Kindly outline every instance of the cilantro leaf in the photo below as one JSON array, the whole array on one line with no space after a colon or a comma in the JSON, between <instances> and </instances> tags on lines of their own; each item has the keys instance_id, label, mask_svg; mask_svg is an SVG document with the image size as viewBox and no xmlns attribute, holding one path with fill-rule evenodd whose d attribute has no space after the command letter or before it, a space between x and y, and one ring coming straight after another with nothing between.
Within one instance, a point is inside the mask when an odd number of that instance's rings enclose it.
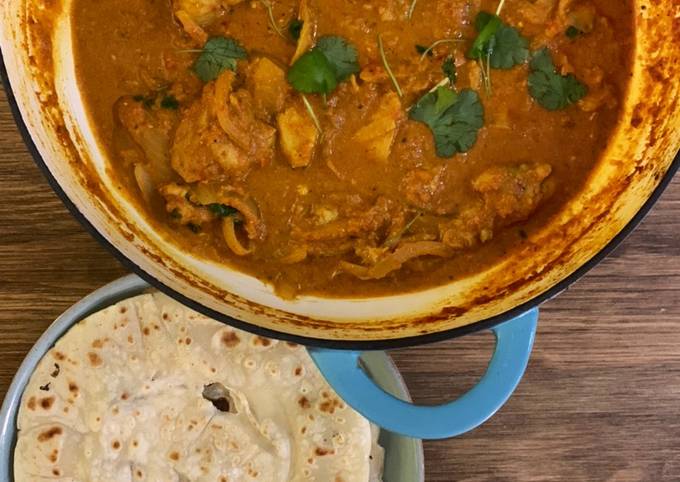
<instances>
[{"instance_id":1,"label":"cilantro leaf","mask_svg":"<svg viewBox=\"0 0 680 482\"><path fill-rule=\"evenodd\" d=\"M337 80L336 71L326 57L320 50L312 49L301 56L292 66L288 72L287 77L288 81L297 91L305 93L317 93L330 94L337 86Z\"/></svg>"},{"instance_id":2,"label":"cilantro leaf","mask_svg":"<svg viewBox=\"0 0 680 482\"><path fill-rule=\"evenodd\" d=\"M350 75L359 72L358 56L356 48L341 37L327 36L319 39L315 47L300 57L291 67L287 76L289 83L298 91L304 93L314 93L329 94L336 88L337 84L347 79Z\"/></svg>"},{"instance_id":3,"label":"cilantro leaf","mask_svg":"<svg viewBox=\"0 0 680 482\"><path fill-rule=\"evenodd\" d=\"M201 53L193 65L193 69L199 78L205 82L211 81L217 78L221 72L227 69L236 71L237 60L247 58L247 53L243 47L235 40L231 38L221 37L216 37L207 41L203 48Z\"/></svg>"},{"instance_id":4,"label":"cilantro leaf","mask_svg":"<svg viewBox=\"0 0 680 482\"><path fill-rule=\"evenodd\" d=\"M434 53L433 51L426 46L421 45L416 43L415 48L417 53L421 55L426 54L426 52L428 57L433 57Z\"/></svg>"},{"instance_id":5,"label":"cilantro leaf","mask_svg":"<svg viewBox=\"0 0 680 482\"><path fill-rule=\"evenodd\" d=\"M440 86L435 91L425 94L412 108L409 113L411 119L424 123L431 127L435 120L442 116L447 110L455 104L458 98L458 94L454 91L446 87Z\"/></svg>"},{"instance_id":6,"label":"cilantro leaf","mask_svg":"<svg viewBox=\"0 0 680 482\"><path fill-rule=\"evenodd\" d=\"M299 40L304 23L304 22L298 19L293 19L288 26L288 31L291 37L295 40Z\"/></svg>"},{"instance_id":7,"label":"cilantro leaf","mask_svg":"<svg viewBox=\"0 0 680 482\"><path fill-rule=\"evenodd\" d=\"M319 51L324 54L336 73L337 82L342 82L354 74L359 72L358 55L356 48L341 37L333 36L326 36L319 39L314 49Z\"/></svg>"},{"instance_id":8,"label":"cilantro leaf","mask_svg":"<svg viewBox=\"0 0 680 482\"><path fill-rule=\"evenodd\" d=\"M440 86L436 91L429 93L422 97L409 113L411 119L425 123L431 130L435 139L436 152L439 157L451 157L457 153L467 152L476 143L478 130L484 125L484 112L477 93L470 89L464 89L458 95L450 89Z\"/></svg>"},{"instance_id":9,"label":"cilantro leaf","mask_svg":"<svg viewBox=\"0 0 680 482\"><path fill-rule=\"evenodd\" d=\"M578 80L573 74L561 75L557 72L547 47L535 52L530 63L530 73L528 79L528 86L530 94L541 106L549 110L558 110L563 109L584 97L587 93L587 87Z\"/></svg>"},{"instance_id":10,"label":"cilantro leaf","mask_svg":"<svg viewBox=\"0 0 680 482\"><path fill-rule=\"evenodd\" d=\"M458 98L458 94L453 90L441 86L436 89L435 93L436 100L434 106L434 114L438 116L444 113L448 109L455 104Z\"/></svg>"},{"instance_id":11,"label":"cilantro leaf","mask_svg":"<svg viewBox=\"0 0 680 482\"><path fill-rule=\"evenodd\" d=\"M442 70L449 80L452 87L456 83L457 77L457 72L455 63L452 56L449 56L444 62L442 66Z\"/></svg>"},{"instance_id":12,"label":"cilantro leaf","mask_svg":"<svg viewBox=\"0 0 680 482\"><path fill-rule=\"evenodd\" d=\"M207 204L207 208L214 214L219 217L228 217L237 215L239 212L238 210L230 206L224 204L218 203Z\"/></svg>"},{"instance_id":13,"label":"cilantro leaf","mask_svg":"<svg viewBox=\"0 0 680 482\"><path fill-rule=\"evenodd\" d=\"M491 44L494 42L494 36L502 22L498 16L482 11L480 11L476 17L475 22L475 29L479 32L467 54L468 57L472 59L479 59L485 56L489 53Z\"/></svg>"},{"instance_id":14,"label":"cilantro leaf","mask_svg":"<svg viewBox=\"0 0 680 482\"><path fill-rule=\"evenodd\" d=\"M164 96L160 103L160 107L166 109L173 110L177 110L179 107L179 103L177 99L172 95L167 95L165 96Z\"/></svg>"},{"instance_id":15,"label":"cilantro leaf","mask_svg":"<svg viewBox=\"0 0 680 482\"><path fill-rule=\"evenodd\" d=\"M518 30L512 27L502 24L494 36L495 40L495 44L490 57L490 64L493 69L510 69L516 65L526 62L529 56L528 42L526 38L522 37Z\"/></svg>"},{"instance_id":16,"label":"cilantro leaf","mask_svg":"<svg viewBox=\"0 0 680 482\"><path fill-rule=\"evenodd\" d=\"M528 41L520 34L518 30L502 22L500 18L487 12L480 11L475 20L475 28L479 33L467 55L471 59L484 59L488 56L490 66L495 69L510 69L516 65L524 63L529 57Z\"/></svg>"}]
</instances>

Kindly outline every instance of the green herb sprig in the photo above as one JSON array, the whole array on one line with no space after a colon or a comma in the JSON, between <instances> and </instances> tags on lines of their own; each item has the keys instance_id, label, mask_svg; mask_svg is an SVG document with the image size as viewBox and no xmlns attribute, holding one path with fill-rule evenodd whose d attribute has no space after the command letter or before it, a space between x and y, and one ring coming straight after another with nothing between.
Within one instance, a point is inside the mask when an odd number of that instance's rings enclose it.
<instances>
[{"instance_id":1,"label":"green herb sprig","mask_svg":"<svg viewBox=\"0 0 680 482\"><path fill-rule=\"evenodd\" d=\"M212 213L221 218L237 216L240 212L238 210L232 207L225 204L217 203L207 204L207 207Z\"/></svg>"},{"instance_id":2,"label":"green herb sprig","mask_svg":"<svg viewBox=\"0 0 680 482\"><path fill-rule=\"evenodd\" d=\"M358 55L356 48L340 36L327 36L319 39L315 47L301 56L291 67L287 75L288 81L297 91L304 93L330 94L340 82L347 80L351 75L359 72Z\"/></svg>"},{"instance_id":3,"label":"green herb sprig","mask_svg":"<svg viewBox=\"0 0 680 482\"><path fill-rule=\"evenodd\" d=\"M551 56L548 49L545 47L535 53L530 62L530 73L528 79L528 87L530 95L543 107L551 111L563 109L583 98L587 93L587 87L572 74L562 75L557 72Z\"/></svg>"},{"instance_id":4,"label":"green herb sprig","mask_svg":"<svg viewBox=\"0 0 680 482\"><path fill-rule=\"evenodd\" d=\"M296 41L300 39L302 29L304 25L304 21L297 19L293 19L288 26L288 32L292 39Z\"/></svg>"},{"instance_id":5,"label":"green herb sprig","mask_svg":"<svg viewBox=\"0 0 680 482\"><path fill-rule=\"evenodd\" d=\"M439 157L447 158L459 153L467 152L476 143L478 131L484 124L484 110L477 93L470 89L464 89L459 93L440 85L435 91L426 93L409 112L409 118L424 123L431 129L435 142L436 152Z\"/></svg>"},{"instance_id":6,"label":"green herb sprig","mask_svg":"<svg viewBox=\"0 0 680 482\"><path fill-rule=\"evenodd\" d=\"M456 84L457 78L457 71L455 63L453 57L449 55L442 65L442 71L452 86Z\"/></svg>"},{"instance_id":7,"label":"green herb sprig","mask_svg":"<svg viewBox=\"0 0 680 482\"><path fill-rule=\"evenodd\" d=\"M393 72L389 63L385 52L384 47L383 41L380 33L377 38L379 51L383 65L399 97L402 98L403 96L403 92L397 79Z\"/></svg>"},{"instance_id":8,"label":"green herb sprig","mask_svg":"<svg viewBox=\"0 0 680 482\"><path fill-rule=\"evenodd\" d=\"M227 37L214 37L207 41L193 65L193 69L196 74L202 81L207 82L214 80L225 70L236 70L238 60L247 58L247 52L235 39Z\"/></svg>"},{"instance_id":9,"label":"green herb sprig","mask_svg":"<svg viewBox=\"0 0 680 482\"><path fill-rule=\"evenodd\" d=\"M479 12L475 20L475 29L479 32L467 53L467 57L478 61L482 75L482 79L487 94L491 94L491 69L510 69L527 61L529 55L528 40L521 35L518 30L504 23L499 16L505 0L501 0L495 14L483 11Z\"/></svg>"}]
</instances>

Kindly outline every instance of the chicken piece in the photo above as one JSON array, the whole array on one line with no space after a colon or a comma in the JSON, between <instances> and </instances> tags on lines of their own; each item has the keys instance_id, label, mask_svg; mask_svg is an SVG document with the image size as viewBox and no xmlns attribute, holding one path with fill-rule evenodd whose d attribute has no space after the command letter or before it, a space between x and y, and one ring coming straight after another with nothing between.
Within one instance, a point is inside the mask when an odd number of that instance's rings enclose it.
<instances>
[{"instance_id":1,"label":"chicken piece","mask_svg":"<svg viewBox=\"0 0 680 482\"><path fill-rule=\"evenodd\" d=\"M202 28L207 27L216 20L220 12L227 9L228 7L243 3L244 0L173 0L173 9L176 15L181 11L184 17L189 19L198 26Z\"/></svg>"},{"instance_id":2,"label":"chicken piece","mask_svg":"<svg viewBox=\"0 0 680 482\"><path fill-rule=\"evenodd\" d=\"M215 217L208 208L194 204L188 200L189 187L183 186L173 183L161 187L160 191L166 202L166 210L183 225L188 225L201 226L202 224L211 222Z\"/></svg>"},{"instance_id":3,"label":"chicken piece","mask_svg":"<svg viewBox=\"0 0 680 482\"><path fill-rule=\"evenodd\" d=\"M372 115L367 124L356 132L353 139L363 147L365 156L369 159L380 162L386 162L390 154L399 123L404 117L404 112L402 108L401 101L396 93L390 92L382 97L379 101L378 110Z\"/></svg>"},{"instance_id":4,"label":"chicken piece","mask_svg":"<svg viewBox=\"0 0 680 482\"><path fill-rule=\"evenodd\" d=\"M443 167L434 170L416 169L409 172L405 175L401 184L401 190L410 204L424 211L445 214L445 210L440 205L439 199L441 194L445 187L444 178L445 170Z\"/></svg>"},{"instance_id":5,"label":"chicken piece","mask_svg":"<svg viewBox=\"0 0 680 482\"><path fill-rule=\"evenodd\" d=\"M205 86L202 97L189 107L183 114L182 119L177 129L171 151L171 158L172 166L187 183L221 178L227 175L234 177L242 177L247 173L252 163L244 150L234 144L216 121L214 111L214 84L210 83Z\"/></svg>"},{"instance_id":6,"label":"chicken piece","mask_svg":"<svg viewBox=\"0 0 680 482\"><path fill-rule=\"evenodd\" d=\"M563 13L563 17L564 17L568 26L572 26L576 28L581 32L586 33L592 32L595 26L596 12L595 8L592 4L589 3L585 4L579 4L568 10Z\"/></svg>"},{"instance_id":7,"label":"chicken piece","mask_svg":"<svg viewBox=\"0 0 680 482\"><path fill-rule=\"evenodd\" d=\"M296 50L291 61L291 65L301 57L306 52L312 47L316 39L317 29L316 19L309 5L310 0L301 0L300 3L298 13L298 19L303 22L303 24L297 44Z\"/></svg>"},{"instance_id":8,"label":"chicken piece","mask_svg":"<svg viewBox=\"0 0 680 482\"><path fill-rule=\"evenodd\" d=\"M182 26L182 27L188 35L198 47L204 45L208 39L208 35L205 31L190 15L190 14L183 10L175 11L175 16Z\"/></svg>"},{"instance_id":9,"label":"chicken piece","mask_svg":"<svg viewBox=\"0 0 680 482\"><path fill-rule=\"evenodd\" d=\"M271 116L280 112L283 108L291 90L290 84L286 80L285 70L267 57L257 57L248 67L246 73L246 85L253 99L253 104L259 117L265 120L269 120Z\"/></svg>"},{"instance_id":10,"label":"chicken piece","mask_svg":"<svg viewBox=\"0 0 680 482\"><path fill-rule=\"evenodd\" d=\"M579 77L588 87L588 91L586 96L578 102L578 106L585 112L593 112L603 107L610 109L616 107L617 103L617 97L611 85L605 81L605 74L602 68L598 66L594 66L590 68L582 69L579 73Z\"/></svg>"},{"instance_id":11,"label":"chicken piece","mask_svg":"<svg viewBox=\"0 0 680 482\"><path fill-rule=\"evenodd\" d=\"M281 148L292 168L305 167L311 163L314 154L319 135L318 131L309 115L300 104L294 104L278 115L277 120L279 131Z\"/></svg>"},{"instance_id":12,"label":"chicken piece","mask_svg":"<svg viewBox=\"0 0 680 482\"><path fill-rule=\"evenodd\" d=\"M589 88L588 94L578 102L578 106L585 112L593 112L603 107L611 109L617 106L617 97L610 86L606 84L593 88Z\"/></svg>"},{"instance_id":13,"label":"chicken piece","mask_svg":"<svg viewBox=\"0 0 680 482\"><path fill-rule=\"evenodd\" d=\"M557 4L557 0L537 0L532 2L521 2L516 11L521 15L523 21L533 24L543 25L547 23Z\"/></svg>"},{"instance_id":14,"label":"chicken piece","mask_svg":"<svg viewBox=\"0 0 680 482\"><path fill-rule=\"evenodd\" d=\"M381 196L370 209L364 202L354 203L349 199L345 205L337 206L338 214L333 216L334 220L325 224L318 225L318 218L314 212L312 218L305 223L299 222L294 224L292 231L292 237L310 242L340 241L352 238L377 238L378 232L390 224L394 215L395 207L391 201ZM302 226L300 224L307 224L309 228Z\"/></svg>"},{"instance_id":15,"label":"chicken piece","mask_svg":"<svg viewBox=\"0 0 680 482\"><path fill-rule=\"evenodd\" d=\"M214 107L219 125L234 143L243 150L255 161L263 166L270 162L273 156L276 132L274 128L263 122L256 119L254 111L252 97L248 91L244 89L233 91L233 84L235 80L235 73L227 69L215 80L215 92Z\"/></svg>"},{"instance_id":16,"label":"chicken piece","mask_svg":"<svg viewBox=\"0 0 680 482\"><path fill-rule=\"evenodd\" d=\"M481 199L462 210L456 218L439 225L441 241L450 247L456 249L470 248L480 243L484 243L493 239L494 229L527 219L547 195L545 182L552 170L551 166L544 164L522 164L513 166L495 166L488 169L478 176L472 183L473 189L481 195Z\"/></svg>"},{"instance_id":17,"label":"chicken piece","mask_svg":"<svg viewBox=\"0 0 680 482\"><path fill-rule=\"evenodd\" d=\"M485 205L505 221L513 222L526 219L536 208L544 196L543 182L552 172L551 166L547 164L521 164L517 166L495 166L486 170L473 181L473 188L482 195Z\"/></svg>"},{"instance_id":18,"label":"chicken piece","mask_svg":"<svg viewBox=\"0 0 680 482\"><path fill-rule=\"evenodd\" d=\"M541 45L559 36L563 35L568 27L573 26L581 32L588 33L594 29L597 15L595 7L590 3L573 0L539 0L535 3L525 2L518 10L525 14L525 19L530 23L541 26L541 33L532 41L536 45Z\"/></svg>"},{"instance_id":19,"label":"chicken piece","mask_svg":"<svg viewBox=\"0 0 680 482\"><path fill-rule=\"evenodd\" d=\"M410 102L414 102L421 96L423 91L428 89L435 83L442 79L439 73L435 75L428 62L420 62L417 56L414 60L401 62L393 66L392 70L400 86L405 98ZM383 84L392 86L392 82L387 72L381 62L377 61L363 67L359 74L359 79L366 83L373 84Z\"/></svg>"},{"instance_id":20,"label":"chicken piece","mask_svg":"<svg viewBox=\"0 0 680 482\"><path fill-rule=\"evenodd\" d=\"M324 257L340 255L353 252L359 247L377 247L382 244L386 234L397 230L404 222L404 211L403 207L386 198L378 198L373 205L365 201L359 195L329 194L324 200L323 205L299 206L288 221L291 227L291 244L284 250L287 259L297 262L309 256Z\"/></svg>"},{"instance_id":21,"label":"chicken piece","mask_svg":"<svg viewBox=\"0 0 680 482\"><path fill-rule=\"evenodd\" d=\"M205 30L219 18L220 14L228 8L243 2L245 0L173 0L173 11L175 16L191 39L193 39L197 46L203 46L208 39L208 35Z\"/></svg>"},{"instance_id":22,"label":"chicken piece","mask_svg":"<svg viewBox=\"0 0 680 482\"><path fill-rule=\"evenodd\" d=\"M493 235L494 222L495 214L482 203L477 203L461 211L461 212L456 218L445 223L439 224L441 241L448 246L455 249L462 249L469 248L492 239Z\"/></svg>"},{"instance_id":23,"label":"chicken piece","mask_svg":"<svg viewBox=\"0 0 680 482\"><path fill-rule=\"evenodd\" d=\"M170 134L177 122L177 113L171 110L148 106L142 101L127 96L120 99L114 107L118 119L136 145L143 153L148 169L146 169L152 181L157 185L169 182L173 175L170 165Z\"/></svg>"},{"instance_id":24,"label":"chicken piece","mask_svg":"<svg viewBox=\"0 0 680 482\"><path fill-rule=\"evenodd\" d=\"M186 182L204 181L226 177L236 179L244 178L255 164L264 165L273 157L275 130L270 126L253 118L251 95L245 90L232 91L234 72L226 71L215 81L205 85L201 98L184 111L171 150L171 160L173 168L179 173Z\"/></svg>"}]
</instances>

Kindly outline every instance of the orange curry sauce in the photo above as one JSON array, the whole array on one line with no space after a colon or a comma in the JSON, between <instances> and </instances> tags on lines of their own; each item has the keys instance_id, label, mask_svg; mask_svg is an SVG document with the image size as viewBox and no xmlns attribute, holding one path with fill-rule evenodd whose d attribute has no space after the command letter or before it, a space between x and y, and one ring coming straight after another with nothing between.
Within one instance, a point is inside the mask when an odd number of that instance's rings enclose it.
<instances>
[{"instance_id":1,"label":"orange curry sauce","mask_svg":"<svg viewBox=\"0 0 680 482\"><path fill-rule=\"evenodd\" d=\"M265 1L130 0L74 1L73 20L78 78L95 129L122 188L165 235L195 255L220 261L275 285L280 294L317 293L329 296L366 296L410 291L438 285L479 271L501 259L546 223L583 185L605 147L617 121L630 74L634 31L630 0L507 0L499 17L526 37L531 53L548 46L559 74L572 74L589 89L585 97L561 110L550 111L538 104L527 91L528 61L507 70L490 69L491 90L484 87L479 63L465 56L477 34L473 21L480 10L495 12L498 3L485 0L418 0L409 19L410 0L305 0L269 0L280 35L273 29ZM471 150L445 158L437 156L432 133L426 124L409 119L408 110L444 77L441 66L450 55L457 67L455 90L474 89L484 108L484 123ZM320 122L320 136L300 96L285 79L298 44L287 28L299 16L313 23L311 43L326 35L340 36L356 48L360 71L326 96L306 94ZM237 64L236 71L225 70L216 81L202 82L191 69L208 37L233 37L249 54ZM382 63L377 36L383 39L385 56L404 94L400 99ZM458 39L439 45L421 60L422 47L441 39ZM209 203L228 207L228 218L208 207ZM579 27L576 35L565 34L571 26Z\"/></svg>"}]
</instances>

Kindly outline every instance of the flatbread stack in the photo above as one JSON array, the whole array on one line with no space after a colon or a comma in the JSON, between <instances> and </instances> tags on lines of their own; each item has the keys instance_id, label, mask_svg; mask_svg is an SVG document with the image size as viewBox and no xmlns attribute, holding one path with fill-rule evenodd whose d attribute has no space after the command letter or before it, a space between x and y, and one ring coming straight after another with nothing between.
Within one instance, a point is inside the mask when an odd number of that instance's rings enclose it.
<instances>
[{"instance_id":1,"label":"flatbread stack","mask_svg":"<svg viewBox=\"0 0 680 482\"><path fill-rule=\"evenodd\" d=\"M15 482L58 481L100 482L137 481L174 482L303 481L334 482L379 482L383 458L382 450L377 444L377 432L367 421L338 398L319 373L303 346L250 335L204 317L155 292L128 299L93 315L71 328L43 358L25 390L18 416L18 438L14 460Z\"/></svg>"}]
</instances>

